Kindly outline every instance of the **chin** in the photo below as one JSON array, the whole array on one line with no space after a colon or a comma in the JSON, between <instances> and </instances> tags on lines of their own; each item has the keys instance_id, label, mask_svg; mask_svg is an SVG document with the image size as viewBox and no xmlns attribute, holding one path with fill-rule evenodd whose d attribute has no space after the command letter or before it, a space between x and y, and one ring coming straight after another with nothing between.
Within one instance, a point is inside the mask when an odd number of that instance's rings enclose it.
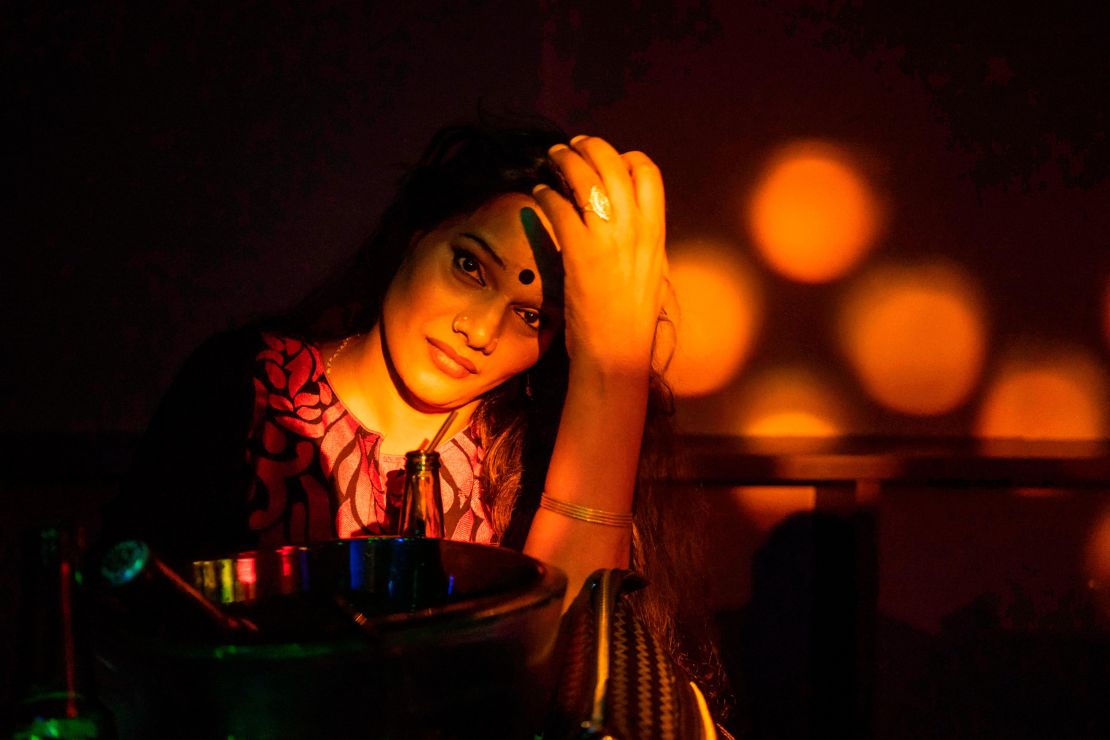
<instances>
[{"instance_id":1,"label":"chin","mask_svg":"<svg viewBox=\"0 0 1110 740\"><path fill-rule=\"evenodd\" d=\"M418 409L433 412L446 412L463 406L477 398L481 392L460 388L461 382L437 377L435 378L422 378L422 382L406 383L406 391L405 395L408 402Z\"/></svg>"}]
</instances>

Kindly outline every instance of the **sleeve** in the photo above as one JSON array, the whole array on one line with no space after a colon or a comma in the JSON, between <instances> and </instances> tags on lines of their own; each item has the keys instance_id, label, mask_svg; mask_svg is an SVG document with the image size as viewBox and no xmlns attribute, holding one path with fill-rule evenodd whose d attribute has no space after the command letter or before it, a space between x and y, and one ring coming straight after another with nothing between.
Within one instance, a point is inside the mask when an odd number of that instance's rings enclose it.
<instances>
[{"instance_id":1,"label":"sleeve","mask_svg":"<svg viewBox=\"0 0 1110 740\"><path fill-rule=\"evenodd\" d=\"M252 374L253 361L262 346L259 332L243 330L221 334L208 340L189 357L173 381L136 450L135 458L116 498L105 508L102 531L105 545L126 538L144 538L156 552L171 559L193 558L253 548L256 540L249 527L246 499L252 476L245 449L253 415L254 397Z\"/></svg>"}]
</instances>

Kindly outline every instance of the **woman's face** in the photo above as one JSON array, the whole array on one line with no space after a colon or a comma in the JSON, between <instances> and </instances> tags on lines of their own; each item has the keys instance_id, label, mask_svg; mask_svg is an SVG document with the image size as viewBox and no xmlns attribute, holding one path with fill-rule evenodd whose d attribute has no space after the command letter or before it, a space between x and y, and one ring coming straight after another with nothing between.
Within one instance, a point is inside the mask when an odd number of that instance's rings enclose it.
<instances>
[{"instance_id":1,"label":"woman's face","mask_svg":"<svg viewBox=\"0 0 1110 740\"><path fill-rule=\"evenodd\" d=\"M492 200L468 216L451 219L434 230L419 236L387 291L383 305L384 346L394 377L407 401L420 408L436 410L460 407L534 365L563 326L561 289L553 290L560 281L548 265L559 265L548 230L540 228L539 209L532 197L511 193ZM524 223L530 224L531 242L526 234Z\"/></svg>"}]
</instances>

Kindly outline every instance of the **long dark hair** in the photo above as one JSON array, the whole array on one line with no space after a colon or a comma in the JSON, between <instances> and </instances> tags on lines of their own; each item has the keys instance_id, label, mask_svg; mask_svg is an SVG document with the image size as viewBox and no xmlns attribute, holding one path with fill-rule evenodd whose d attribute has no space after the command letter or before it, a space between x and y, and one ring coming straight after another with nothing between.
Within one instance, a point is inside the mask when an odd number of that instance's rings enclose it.
<instances>
[{"instance_id":1,"label":"long dark hair","mask_svg":"<svg viewBox=\"0 0 1110 740\"><path fill-rule=\"evenodd\" d=\"M565 132L546 119L530 118L452 126L438 131L417 164L401 180L396 197L383 214L378 227L348 263L293 311L294 328L318 343L370 330L379 319L384 295L407 254L414 235L432 230L450 218L471 213L498 195L530 192L540 182L573 197L547 157L549 147L569 140ZM651 585L634 598L638 612L679 663L702 682L713 700L723 683L713 643L695 626L703 620L695 606L704 602L700 594L690 594L691 568L698 568L691 520L693 503L664 491L674 472L671 429L672 397L660 373L653 371L635 498L632 565L649 579ZM502 545L521 550L539 502L567 388L569 364L564 337L559 336L534 367L483 396L473 415L471 430L484 448L481 490L492 515L491 525Z\"/></svg>"}]
</instances>

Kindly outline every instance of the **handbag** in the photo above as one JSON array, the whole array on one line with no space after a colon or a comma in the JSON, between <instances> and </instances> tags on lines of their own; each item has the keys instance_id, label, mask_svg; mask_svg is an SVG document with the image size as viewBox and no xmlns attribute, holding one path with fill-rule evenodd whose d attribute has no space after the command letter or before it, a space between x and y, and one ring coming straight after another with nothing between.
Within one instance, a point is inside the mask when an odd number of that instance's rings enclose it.
<instances>
[{"instance_id":1,"label":"handbag","mask_svg":"<svg viewBox=\"0 0 1110 740\"><path fill-rule=\"evenodd\" d=\"M544 735L545 740L558 739L612 738L616 740L712 740L731 737L715 725L701 691L682 668L675 663L637 615L626 596L647 585L640 575L630 570L602 569L592 573L561 621L559 639L560 664L553 707Z\"/></svg>"}]
</instances>

